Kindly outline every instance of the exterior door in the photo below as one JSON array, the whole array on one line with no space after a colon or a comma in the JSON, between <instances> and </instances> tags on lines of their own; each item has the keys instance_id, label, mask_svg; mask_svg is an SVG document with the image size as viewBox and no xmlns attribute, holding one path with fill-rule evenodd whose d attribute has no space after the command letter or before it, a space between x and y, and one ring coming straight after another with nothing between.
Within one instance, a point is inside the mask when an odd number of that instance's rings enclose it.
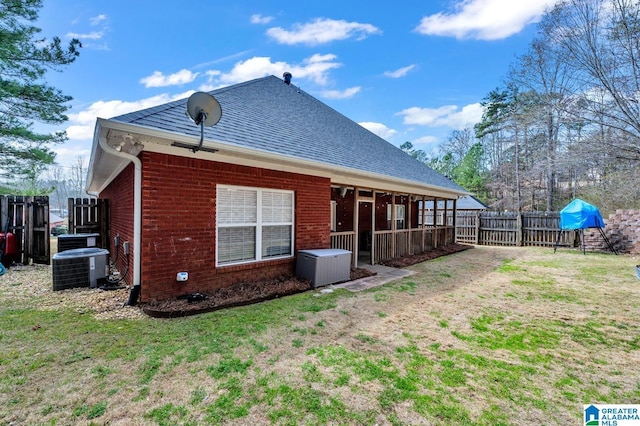
<instances>
[{"instance_id":1,"label":"exterior door","mask_svg":"<svg viewBox=\"0 0 640 426\"><path fill-rule=\"evenodd\" d=\"M358 261L370 264L372 264L374 239L373 214L374 214L373 203L369 201L358 201L358 214L357 233L356 237L357 245Z\"/></svg>"}]
</instances>

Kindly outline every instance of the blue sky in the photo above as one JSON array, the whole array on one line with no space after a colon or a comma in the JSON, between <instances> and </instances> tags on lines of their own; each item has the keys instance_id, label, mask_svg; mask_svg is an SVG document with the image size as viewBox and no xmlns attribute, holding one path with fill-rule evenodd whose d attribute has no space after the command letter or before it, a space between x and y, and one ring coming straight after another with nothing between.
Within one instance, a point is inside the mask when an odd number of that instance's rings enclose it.
<instances>
[{"instance_id":1,"label":"blue sky","mask_svg":"<svg viewBox=\"0 0 640 426\"><path fill-rule=\"evenodd\" d=\"M281 76L286 70L293 74L293 83L338 111L399 147L406 140L429 153L436 153L438 144L447 139L452 130L471 126L480 119L482 112L479 102L493 89L499 86L517 56L525 53L544 9L555 0L435 0L418 2L346 1L217 1L182 2L158 0L46 0L37 23L45 37L56 35L64 39L79 38L84 46L78 59L61 72L50 72L47 77L49 82L73 98L69 122L64 125L70 140L55 149L59 164L70 165L82 156L88 162L96 117L107 118L188 96L194 91L208 90L268 75Z\"/></svg>"}]
</instances>

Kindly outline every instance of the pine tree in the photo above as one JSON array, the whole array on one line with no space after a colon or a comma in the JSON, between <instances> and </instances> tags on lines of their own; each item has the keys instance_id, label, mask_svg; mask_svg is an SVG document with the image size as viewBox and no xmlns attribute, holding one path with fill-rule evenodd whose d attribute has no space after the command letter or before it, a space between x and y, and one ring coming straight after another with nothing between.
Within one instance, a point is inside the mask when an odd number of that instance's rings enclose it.
<instances>
[{"instance_id":1,"label":"pine tree","mask_svg":"<svg viewBox=\"0 0 640 426\"><path fill-rule=\"evenodd\" d=\"M0 177L14 181L35 179L33 175L54 162L55 154L50 147L66 140L66 133L62 131L50 133L40 133L34 130L34 123L41 123L49 125L59 125L68 119L65 113L69 108L68 103L72 98L46 83L45 78L47 71L60 71L62 67L73 62L78 55L81 44L77 39L73 39L65 47L58 37L48 40L39 36L41 30L33 25L42 6L42 0L1 0L0 5Z\"/></svg>"}]
</instances>

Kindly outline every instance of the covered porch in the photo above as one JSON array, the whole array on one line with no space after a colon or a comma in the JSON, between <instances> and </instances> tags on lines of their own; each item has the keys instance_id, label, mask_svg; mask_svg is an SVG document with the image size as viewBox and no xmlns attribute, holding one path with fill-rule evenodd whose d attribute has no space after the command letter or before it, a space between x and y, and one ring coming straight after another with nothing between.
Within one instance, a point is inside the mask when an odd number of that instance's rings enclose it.
<instances>
[{"instance_id":1,"label":"covered porch","mask_svg":"<svg viewBox=\"0 0 640 426\"><path fill-rule=\"evenodd\" d=\"M455 222L456 198L442 198L432 195L407 193L341 185L332 185L331 194L331 248L344 249L352 252L352 265L356 267L359 262L373 265L385 260L424 252L455 243ZM429 201L433 202L428 209L424 207Z\"/></svg>"}]
</instances>

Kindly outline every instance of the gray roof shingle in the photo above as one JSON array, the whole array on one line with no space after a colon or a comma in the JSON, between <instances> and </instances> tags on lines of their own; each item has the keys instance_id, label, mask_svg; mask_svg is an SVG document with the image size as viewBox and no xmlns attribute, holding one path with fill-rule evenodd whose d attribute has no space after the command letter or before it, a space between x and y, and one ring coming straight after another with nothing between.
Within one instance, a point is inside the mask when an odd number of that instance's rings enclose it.
<instances>
[{"instance_id":1,"label":"gray roof shingle","mask_svg":"<svg viewBox=\"0 0 640 426\"><path fill-rule=\"evenodd\" d=\"M278 77L270 76L211 91L222 107L222 117L216 126L205 128L205 146L207 140L342 167L408 180L462 192L467 192L452 181L411 157L398 148L293 85L287 85ZM187 98L115 117L110 120L190 135L199 139L200 130L185 113Z\"/></svg>"},{"instance_id":2,"label":"gray roof shingle","mask_svg":"<svg viewBox=\"0 0 640 426\"><path fill-rule=\"evenodd\" d=\"M472 195L469 195L460 197L457 201L456 206L457 210L486 210L489 208L487 206ZM428 209L433 209L433 201L426 201L424 206ZM438 209L444 209L444 201L438 201Z\"/></svg>"}]
</instances>

